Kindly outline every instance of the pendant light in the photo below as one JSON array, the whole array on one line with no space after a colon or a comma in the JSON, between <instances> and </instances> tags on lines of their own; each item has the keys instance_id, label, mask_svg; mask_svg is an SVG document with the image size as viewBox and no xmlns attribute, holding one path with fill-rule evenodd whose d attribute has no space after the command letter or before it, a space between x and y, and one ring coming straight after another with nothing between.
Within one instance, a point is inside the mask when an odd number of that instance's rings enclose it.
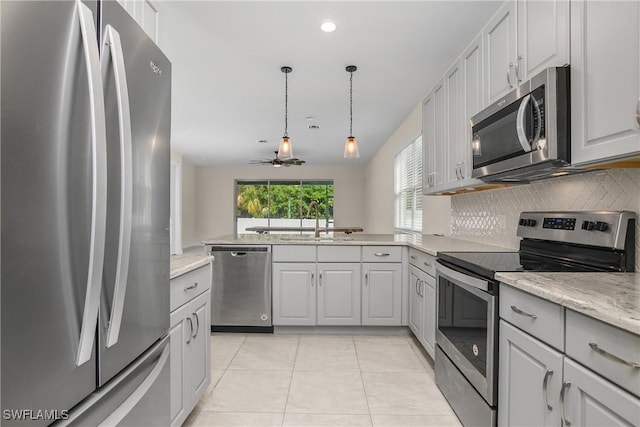
<instances>
[{"instance_id":1,"label":"pendant light","mask_svg":"<svg viewBox=\"0 0 640 427\"><path fill-rule=\"evenodd\" d=\"M353 135L352 129L353 115L353 74L358 68L354 65L350 65L345 68L346 71L350 73L350 124L349 135L345 143L344 152L344 158L359 158L359 153L357 141Z\"/></svg>"},{"instance_id":2,"label":"pendant light","mask_svg":"<svg viewBox=\"0 0 640 427\"><path fill-rule=\"evenodd\" d=\"M284 66L280 69L285 75L285 127L284 134L281 140L278 151L277 157L282 160L291 159L293 156L291 143L288 134L288 74L292 72L292 68L288 66Z\"/></svg>"}]
</instances>

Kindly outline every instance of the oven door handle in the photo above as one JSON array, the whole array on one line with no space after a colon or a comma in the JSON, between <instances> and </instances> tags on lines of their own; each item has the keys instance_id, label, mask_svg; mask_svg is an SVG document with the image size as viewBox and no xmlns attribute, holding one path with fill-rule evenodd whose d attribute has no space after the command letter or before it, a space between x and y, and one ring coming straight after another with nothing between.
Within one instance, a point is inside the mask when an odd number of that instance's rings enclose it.
<instances>
[{"instance_id":1,"label":"oven door handle","mask_svg":"<svg viewBox=\"0 0 640 427\"><path fill-rule=\"evenodd\" d=\"M436 270L438 275L441 275L449 279L458 285L470 291L475 294L471 289L476 289L484 292L482 293L488 293L489 289L489 281L480 279L455 270L444 265L440 262L437 262ZM480 296L486 300L490 296Z\"/></svg>"}]
</instances>

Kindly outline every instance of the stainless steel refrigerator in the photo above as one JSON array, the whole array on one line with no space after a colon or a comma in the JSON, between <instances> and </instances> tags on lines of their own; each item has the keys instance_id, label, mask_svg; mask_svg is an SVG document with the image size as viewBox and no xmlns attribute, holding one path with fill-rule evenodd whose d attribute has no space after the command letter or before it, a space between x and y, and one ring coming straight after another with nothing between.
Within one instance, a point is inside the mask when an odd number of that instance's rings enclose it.
<instances>
[{"instance_id":1,"label":"stainless steel refrigerator","mask_svg":"<svg viewBox=\"0 0 640 427\"><path fill-rule=\"evenodd\" d=\"M1 243L1 289L0 404L2 409L0 425L47 425L55 421L71 425L113 425L160 426L169 424L169 196L171 63L121 6L114 1L4 1L0 1Z\"/></svg>"}]
</instances>

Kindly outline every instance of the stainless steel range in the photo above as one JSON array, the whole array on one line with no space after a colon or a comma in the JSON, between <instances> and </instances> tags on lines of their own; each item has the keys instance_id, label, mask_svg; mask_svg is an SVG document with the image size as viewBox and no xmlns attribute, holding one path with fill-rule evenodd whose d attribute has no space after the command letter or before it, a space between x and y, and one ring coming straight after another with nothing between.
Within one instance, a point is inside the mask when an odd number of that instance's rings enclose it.
<instances>
[{"instance_id":1,"label":"stainless steel range","mask_svg":"<svg viewBox=\"0 0 640 427\"><path fill-rule=\"evenodd\" d=\"M495 280L496 272L534 271L543 272L634 272L635 254L635 212L522 212L516 234L522 238L519 252L446 252L437 254L437 295L438 305L435 362L436 382L464 426L495 426L497 421L498 347L498 312L499 282Z\"/></svg>"}]
</instances>

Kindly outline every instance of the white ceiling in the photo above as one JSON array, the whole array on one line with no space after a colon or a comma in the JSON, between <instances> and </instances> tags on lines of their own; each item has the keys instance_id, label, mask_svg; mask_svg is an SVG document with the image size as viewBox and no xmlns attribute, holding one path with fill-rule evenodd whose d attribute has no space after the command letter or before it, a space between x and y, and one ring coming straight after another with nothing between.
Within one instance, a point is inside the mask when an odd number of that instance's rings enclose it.
<instances>
[{"instance_id":1,"label":"white ceiling","mask_svg":"<svg viewBox=\"0 0 640 427\"><path fill-rule=\"evenodd\" d=\"M280 70L281 66L290 65L294 70L289 76L289 132L296 157L306 160L308 165L332 165L365 164L415 107L501 3L486 1L162 1L159 43L173 64L172 148L193 165L246 165L251 159L272 158L284 130L284 75ZM353 132L359 143L360 159L343 160L343 146L349 130L349 76L344 67L352 64L359 68L354 74ZM323 33L319 27L324 20L332 20L338 26L334 33ZM318 125L320 130L308 130L308 124Z\"/></svg>"}]
</instances>

